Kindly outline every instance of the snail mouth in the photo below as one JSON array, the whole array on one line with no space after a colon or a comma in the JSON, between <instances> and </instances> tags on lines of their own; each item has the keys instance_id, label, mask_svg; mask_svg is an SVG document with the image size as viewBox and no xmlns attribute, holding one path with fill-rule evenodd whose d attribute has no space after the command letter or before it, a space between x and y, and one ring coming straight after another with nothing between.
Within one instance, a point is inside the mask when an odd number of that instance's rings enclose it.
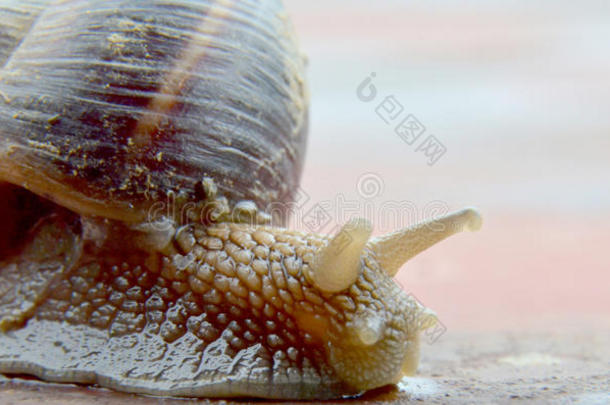
<instances>
[{"instance_id":1,"label":"snail mouth","mask_svg":"<svg viewBox=\"0 0 610 405\"><path fill-rule=\"evenodd\" d=\"M78 215L21 187L8 183L0 182L0 224L2 224L2 232L0 232L0 263L12 257L18 256L35 236L40 224L51 217L61 216L64 223L69 223L72 228L80 228L80 224ZM77 233L81 231L76 229Z\"/></svg>"}]
</instances>

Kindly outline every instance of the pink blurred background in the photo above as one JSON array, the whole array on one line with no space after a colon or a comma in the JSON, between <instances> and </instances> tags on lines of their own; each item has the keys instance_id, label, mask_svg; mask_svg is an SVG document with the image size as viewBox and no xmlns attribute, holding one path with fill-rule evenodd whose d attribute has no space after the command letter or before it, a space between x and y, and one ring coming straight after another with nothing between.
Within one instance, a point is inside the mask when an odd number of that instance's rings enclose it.
<instances>
[{"instance_id":1,"label":"pink blurred background","mask_svg":"<svg viewBox=\"0 0 610 405\"><path fill-rule=\"evenodd\" d=\"M309 80L311 95L311 125L300 212L293 220L293 227L307 228L306 220L319 204L329 215L329 222L319 230L329 233L353 214L370 218L379 234L433 215L473 204L483 213L485 227L477 234L461 234L425 252L404 266L397 278L403 287L436 312L448 330L473 329L490 330L591 328L610 331L610 112L610 3L602 1L541 1L534 4L506 0L494 2L475 1L457 2L332 0L323 2L285 0L303 49L309 59ZM411 113L426 129L413 145L408 145L393 131L398 122ZM387 125L375 110L388 95L404 107L398 118ZM446 150L432 166L429 157L416 149L430 135L434 135ZM357 96L357 87L374 71L375 100L363 103ZM406 209L387 209L391 202L403 204Z\"/></svg>"}]
</instances>

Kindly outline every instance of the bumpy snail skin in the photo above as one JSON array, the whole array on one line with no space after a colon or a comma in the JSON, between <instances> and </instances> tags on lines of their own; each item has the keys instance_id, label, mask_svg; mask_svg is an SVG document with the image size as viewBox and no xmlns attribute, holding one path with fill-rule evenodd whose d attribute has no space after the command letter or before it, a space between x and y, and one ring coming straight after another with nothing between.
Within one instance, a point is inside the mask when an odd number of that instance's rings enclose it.
<instances>
[{"instance_id":1,"label":"bumpy snail skin","mask_svg":"<svg viewBox=\"0 0 610 405\"><path fill-rule=\"evenodd\" d=\"M0 235L0 373L33 375L51 381L97 384L122 391L158 395L229 397L240 396L293 399L337 398L395 382L404 374L415 373L419 354L418 332L434 324L436 316L402 291L391 279L402 264L414 255L457 231L480 226L479 216L472 208L370 241L372 227L365 219L350 220L336 236L309 235L266 224L282 225L297 189L305 150L308 100L303 77L304 65L280 1L178 0L6 0L0 4L0 222L4 227Z\"/></svg>"},{"instance_id":2,"label":"bumpy snail skin","mask_svg":"<svg viewBox=\"0 0 610 405\"><path fill-rule=\"evenodd\" d=\"M33 374L47 380L92 383L131 392L161 395L196 396L253 396L273 398L328 398L354 394L396 381L405 373L414 373L419 355L418 332L435 324L434 315L404 293L378 263L375 241L365 244L359 252L349 251L360 260L356 279L342 290L331 293L317 282L315 266L339 236L350 241L361 226L371 229L363 220L350 222L333 238L270 227L228 223L207 226L189 225L177 230L170 244L161 251L141 251L130 245L134 235L117 223L114 231L123 235L118 243L78 239L69 216L52 215L37 228L27 251L1 266L0 285L6 288L0 309L0 363L0 372ZM470 220L475 213L471 210L448 216L453 223ZM34 277L31 268L44 256L48 272ZM340 272L351 272L350 268L335 260L337 278L344 279ZM446 218L428 222L424 234L446 222ZM353 263L353 258L338 254L345 263ZM7 294L9 289L23 294ZM399 237L393 242L404 243Z\"/></svg>"}]
</instances>

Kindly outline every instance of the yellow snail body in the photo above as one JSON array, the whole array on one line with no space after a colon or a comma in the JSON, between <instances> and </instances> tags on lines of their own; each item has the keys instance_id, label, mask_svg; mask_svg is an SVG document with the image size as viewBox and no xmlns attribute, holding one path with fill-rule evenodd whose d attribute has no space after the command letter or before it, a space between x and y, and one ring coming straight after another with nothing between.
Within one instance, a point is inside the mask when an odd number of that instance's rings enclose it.
<instances>
[{"instance_id":1,"label":"yellow snail body","mask_svg":"<svg viewBox=\"0 0 610 405\"><path fill-rule=\"evenodd\" d=\"M409 297L391 279L406 260L457 231L480 227L480 217L471 208L384 236L370 239L371 226L365 219L350 220L336 236L310 235L270 225L283 225L299 181L305 147L308 101L302 61L283 7L277 1L141 0L33 0L0 2L2 46L0 57L0 215L4 227L0 240L0 374L30 374L49 381L97 384L118 390L151 395L317 399L355 395L415 373L419 356L418 333L436 322L434 314Z\"/></svg>"}]
</instances>

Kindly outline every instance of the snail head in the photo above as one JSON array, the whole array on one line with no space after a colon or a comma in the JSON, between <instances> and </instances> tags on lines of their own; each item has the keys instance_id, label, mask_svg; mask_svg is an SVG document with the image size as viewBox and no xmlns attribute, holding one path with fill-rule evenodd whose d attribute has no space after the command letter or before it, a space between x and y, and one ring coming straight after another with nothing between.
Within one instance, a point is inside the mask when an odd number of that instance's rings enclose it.
<instances>
[{"instance_id":1,"label":"snail head","mask_svg":"<svg viewBox=\"0 0 610 405\"><path fill-rule=\"evenodd\" d=\"M327 333L330 362L341 377L352 385L361 389L368 389L379 386L388 381L397 381L405 375L413 375L417 368L419 357L419 336L421 331L433 327L437 321L435 313L424 307L413 297L406 293L391 279L406 261L440 241L462 230L478 230L481 225L481 218L475 209L467 208L442 217L430 220L390 234L370 239L371 225L367 220L356 219L349 222L318 252L308 273L311 280L321 290L340 294L333 299L350 303L343 306L346 311L337 316L343 321L330 321Z\"/></svg>"}]
</instances>

